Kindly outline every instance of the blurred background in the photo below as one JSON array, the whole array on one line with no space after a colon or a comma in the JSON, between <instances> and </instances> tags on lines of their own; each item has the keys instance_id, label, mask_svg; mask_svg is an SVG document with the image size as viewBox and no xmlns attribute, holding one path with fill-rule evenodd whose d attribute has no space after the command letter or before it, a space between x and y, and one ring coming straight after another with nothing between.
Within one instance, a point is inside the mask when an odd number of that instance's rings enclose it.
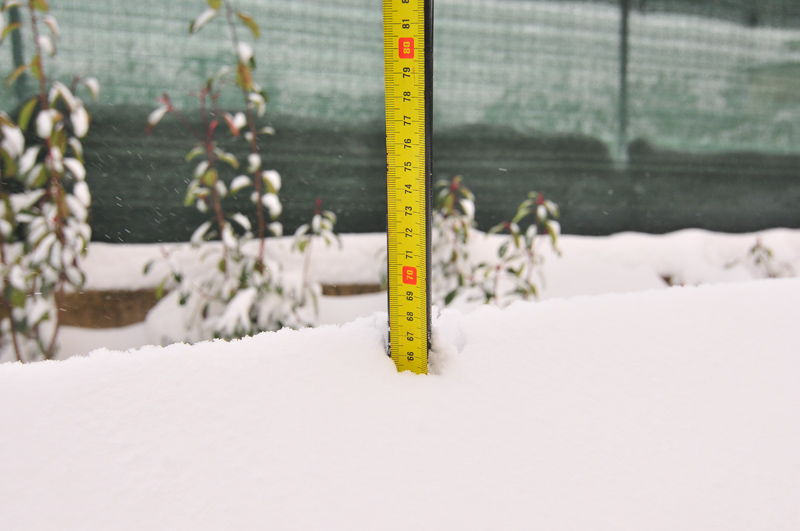
<instances>
[{"instance_id":1,"label":"blurred background","mask_svg":"<svg viewBox=\"0 0 800 531\"><path fill-rule=\"evenodd\" d=\"M478 225L482 230L510 216L526 191L538 190L561 206L564 233L601 235L624 231L660 233L692 226L731 233L800 225L800 3L792 0L611 0L601 1L435 0L433 178L460 176L476 196ZM183 158L195 143L175 117L166 117L149 137L145 134L148 114L158 106L157 98L165 92L190 119L197 119L197 104L190 94L222 66L236 62L224 25L214 20L197 34L188 35L189 23L207 6L203 0L155 1L51 0L51 8L61 27L58 55L46 69L64 82L79 72L100 79L100 101L89 106L93 124L85 143L87 174L93 197L91 221L95 241L128 242L184 241L205 217L182 203L192 169ZM283 175L284 226L287 234L313 215L315 198L339 215L339 232L380 232L386 229L382 8L379 0L240 0L235 6L251 14L261 27L261 38L252 42L258 66L254 77L268 92L269 108L262 122L278 132L261 143L265 165ZM29 32L14 32L0 50L0 71L5 76L30 59ZM37 87L24 75L0 94L0 108L13 112ZM241 110L241 93L233 87L222 93L222 107ZM244 144L230 143L231 150L244 156Z\"/></svg>"}]
</instances>

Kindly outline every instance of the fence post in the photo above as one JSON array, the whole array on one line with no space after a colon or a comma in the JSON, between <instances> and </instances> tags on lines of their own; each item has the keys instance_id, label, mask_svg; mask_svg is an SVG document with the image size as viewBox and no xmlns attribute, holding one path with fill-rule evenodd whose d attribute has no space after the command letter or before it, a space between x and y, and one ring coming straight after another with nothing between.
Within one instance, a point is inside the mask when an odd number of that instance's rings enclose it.
<instances>
[{"instance_id":1,"label":"fence post","mask_svg":"<svg viewBox=\"0 0 800 531\"><path fill-rule=\"evenodd\" d=\"M11 32L11 45L14 70L24 64L24 58L22 36L22 32L19 30ZM26 82L27 74L23 73L14 81L14 91L18 101L18 106L23 103L26 93ZM20 14L19 7L15 6L8 10L9 24L18 23L22 23Z\"/></svg>"},{"instance_id":2,"label":"fence post","mask_svg":"<svg viewBox=\"0 0 800 531\"><path fill-rule=\"evenodd\" d=\"M620 0L620 33L619 56L619 88L618 111L618 131L616 160L623 165L627 162L628 91L628 41L629 27L628 23L629 7L629 0Z\"/></svg>"}]
</instances>

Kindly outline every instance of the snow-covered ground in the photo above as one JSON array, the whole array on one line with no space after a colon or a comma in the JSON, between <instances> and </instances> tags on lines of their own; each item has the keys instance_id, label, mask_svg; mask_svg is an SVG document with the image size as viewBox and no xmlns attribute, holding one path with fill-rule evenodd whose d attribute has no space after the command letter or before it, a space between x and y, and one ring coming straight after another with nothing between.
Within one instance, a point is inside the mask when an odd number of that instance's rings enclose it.
<instances>
[{"instance_id":1,"label":"snow-covered ground","mask_svg":"<svg viewBox=\"0 0 800 531\"><path fill-rule=\"evenodd\" d=\"M746 259L757 235L723 235L694 230L661 236L622 234L607 238L563 237L563 258L547 257L543 302L435 312L430 376L398 374L384 351L386 323L383 294L324 300L321 321L335 323L364 315L355 321L305 330L268 333L237 341L145 347L127 352L112 350L142 345L146 324L113 331L64 331L88 350L89 336L106 348L58 362L0 364L0 512L4 529L349 529L790 530L800 529L800 385L800 335L796 332L800 279L759 280L765 272ZM343 250L319 252L313 276L326 283L374 282L379 278L383 235L346 236ZM140 277L141 266L159 248L94 245L88 263L90 288L146 287L155 280ZM800 231L776 230L760 234L762 243L774 252L773 262L800 271ZM486 240L475 251L491 253L494 243ZM686 286L668 288L662 277Z\"/></svg>"}]
</instances>

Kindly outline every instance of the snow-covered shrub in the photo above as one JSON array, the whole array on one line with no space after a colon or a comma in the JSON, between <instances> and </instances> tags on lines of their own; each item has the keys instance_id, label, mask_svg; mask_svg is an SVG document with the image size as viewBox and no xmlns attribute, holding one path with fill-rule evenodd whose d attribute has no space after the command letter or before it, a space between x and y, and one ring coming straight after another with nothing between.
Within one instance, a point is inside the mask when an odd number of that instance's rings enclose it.
<instances>
[{"instance_id":1,"label":"snow-covered shrub","mask_svg":"<svg viewBox=\"0 0 800 531\"><path fill-rule=\"evenodd\" d=\"M505 234L506 238L497 251L499 261L491 263L482 263L477 266L473 275L473 283L481 289L483 302L504 305L516 299L529 300L537 298L542 279L541 266L545 260L540 250L545 241L550 243L555 254L560 254L557 246L560 230L558 205L551 201L545 199L543 195L535 192L529 192L527 199L520 204L512 220L501 223L489 230L488 234ZM503 285L511 285L505 289ZM527 228L521 228L527 223Z\"/></svg>"},{"instance_id":2,"label":"snow-covered shrub","mask_svg":"<svg viewBox=\"0 0 800 531\"><path fill-rule=\"evenodd\" d=\"M505 305L517 299L529 300L537 297L542 279L541 267L545 257L538 251L548 240L558 255L557 241L560 232L558 204L544 199L542 194L531 192L519 206L512 220L493 227L484 237L497 233L508 235L498 248L496 260L476 262L470 252L479 232L475 227L475 196L462 182L459 175L451 181L438 181L435 186L432 219L431 287L432 304L442 307L450 304L460 296L468 300L479 300L487 304Z\"/></svg>"},{"instance_id":3,"label":"snow-covered shrub","mask_svg":"<svg viewBox=\"0 0 800 531\"><path fill-rule=\"evenodd\" d=\"M52 357L56 351L60 312L66 291L82 286L85 280L81 264L91 237L91 231L87 221L92 196L86 183L81 139L88 133L89 115L75 90L84 85L95 99L100 88L95 78L75 77L70 86L47 76L47 62L56 55L59 27L45 0L31 0L23 4L28 10L34 49L33 58L13 71L4 83L8 87L24 74L30 74L37 81L38 93L23 104L15 119L0 112L0 277L4 315L0 331L7 345L11 343L17 360L25 361ZM24 7L20 0L5 0L2 11ZM3 29L3 37L14 31L23 31L22 23L11 23Z\"/></svg>"},{"instance_id":4,"label":"snow-covered shrub","mask_svg":"<svg viewBox=\"0 0 800 531\"><path fill-rule=\"evenodd\" d=\"M468 286L473 272L473 267L470 262L469 251L470 238L474 228L475 198L471 191L461 184L461 176L455 176L452 181L440 180L435 184L434 195L434 205L432 214L431 269L433 281L431 286L432 304L443 307L449 304L461 290Z\"/></svg>"},{"instance_id":5,"label":"snow-covered shrub","mask_svg":"<svg viewBox=\"0 0 800 531\"><path fill-rule=\"evenodd\" d=\"M794 270L791 263L780 260L776 258L773 250L765 245L759 236L755 243L748 251L748 264L765 278L778 278L791 277L795 276Z\"/></svg>"},{"instance_id":6,"label":"snow-covered shrub","mask_svg":"<svg viewBox=\"0 0 800 531\"><path fill-rule=\"evenodd\" d=\"M271 127L258 127L257 121L266 111L266 94L253 78L255 64L253 47L241 39L237 31L241 24L257 39L260 33L258 25L251 16L235 9L229 0L208 0L208 6L190 25L190 33L195 33L218 16L226 24L231 40L233 64L207 80L197 93L202 130L196 131L165 94L160 100L161 105L149 115L148 129L152 130L167 114L178 116L195 137L198 143L186 155L186 161L195 164L184 202L209 216L195 231L191 238L192 246L203 247L202 259L208 266L192 276L180 269L177 261L171 261L172 272L158 287L161 294L172 288L179 290L178 303L184 315L184 327L194 332L190 337L200 339L215 337L232 338L285 327L297 328L311 324L314 316L311 310L320 289L310 284L305 274L293 282L292 275L284 274L280 263L268 253L265 242L268 235L281 236L284 228L278 220L283 209L279 196L282 183L280 173L271 169L265 169L258 143L258 135L275 133ZM334 220L331 213L318 212L304 233L298 235L298 251L310 254L310 237L316 233L326 238L332 233ZM221 149L216 140L217 132L226 125L232 136L246 140L250 151L245 164L241 164L236 156ZM231 79L242 95L244 111L231 114L218 109L220 92ZM255 210L256 227L242 212L229 213L224 210L223 201L227 195L248 193ZM207 245L207 241L219 239L219 245Z\"/></svg>"}]
</instances>

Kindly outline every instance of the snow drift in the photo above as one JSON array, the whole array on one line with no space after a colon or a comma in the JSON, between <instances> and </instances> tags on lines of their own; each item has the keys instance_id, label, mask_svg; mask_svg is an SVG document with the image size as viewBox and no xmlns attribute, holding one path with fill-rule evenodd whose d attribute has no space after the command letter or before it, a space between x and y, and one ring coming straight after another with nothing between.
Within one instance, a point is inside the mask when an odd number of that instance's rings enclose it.
<instances>
[{"instance_id":1,"label":"snow drift","mask_svg":"<svg viewBox=\"0 0 800 531\"><path fill-rule=\"evenodd\" d=\"M466 315L446 310L435 319L432 375L398 374L384 352L385 314L343 325L264 334L238 341L150 347L124 353L103 350L59 362L0 365L0 512L6 529L562 529L579 530L800 529L800 420L800 338L796 330L800 280L769 280L739 284L515 304L503 310L486 306Z\"/></svg>"}]
</instances>

